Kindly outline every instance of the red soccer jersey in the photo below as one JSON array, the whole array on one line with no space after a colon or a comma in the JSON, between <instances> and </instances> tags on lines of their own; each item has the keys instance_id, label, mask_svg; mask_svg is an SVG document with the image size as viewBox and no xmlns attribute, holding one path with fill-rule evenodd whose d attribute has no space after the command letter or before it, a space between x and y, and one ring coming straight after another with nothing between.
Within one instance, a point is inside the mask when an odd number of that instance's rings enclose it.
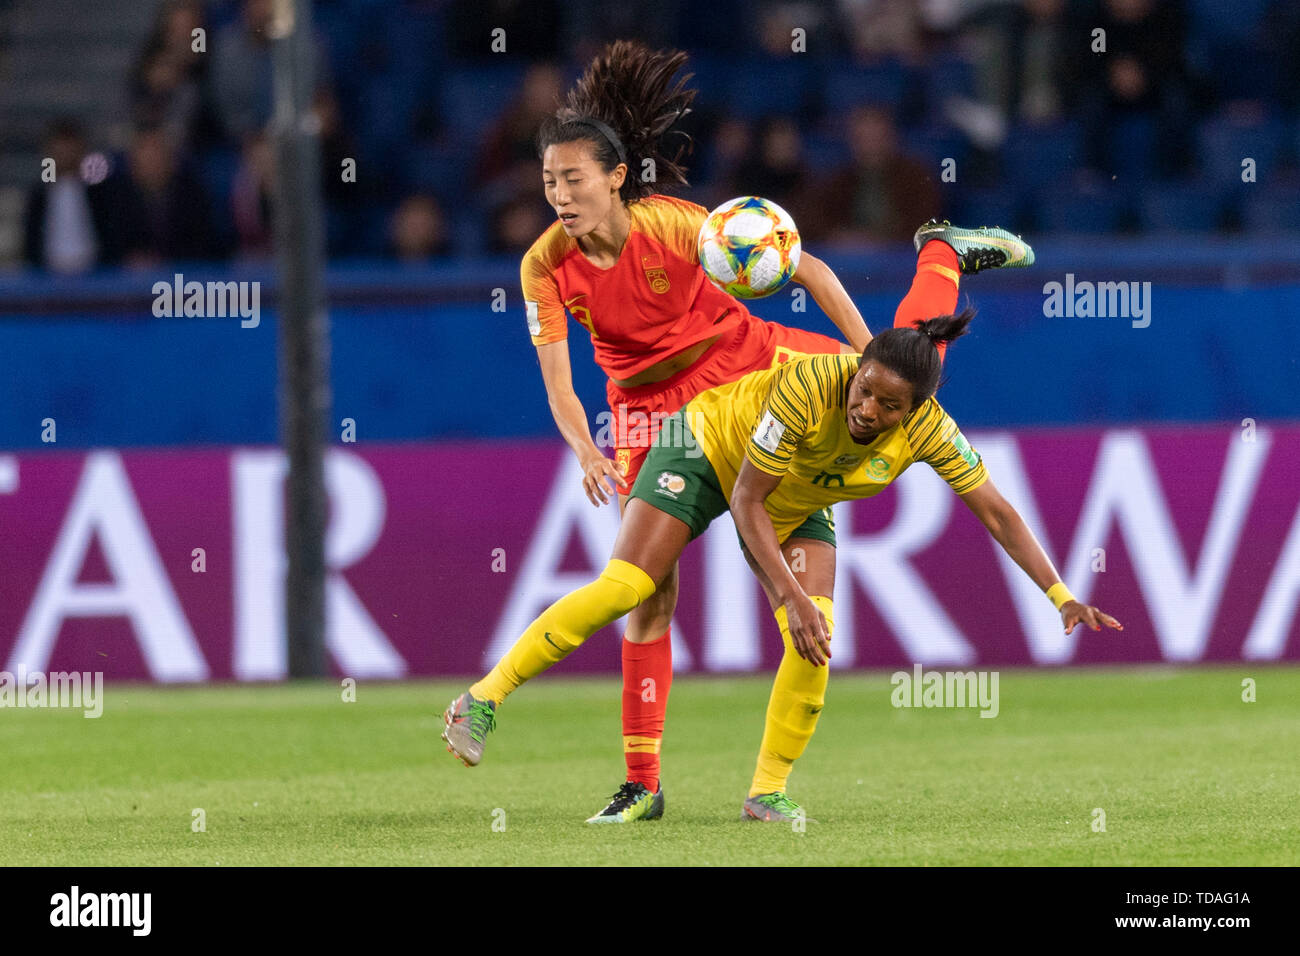
<instances>
[{"instance_id":1,"label":"red soccer jersey","mask_svg":"<svg viewBox=\"0 0 1300 956\"><path fill-rule=\"evenodd\" d=\"M591 263L557 221L526 252L520 270L529 330L535 346L567 339L566 309L591 333L596 361L610 378L625 379L694 344L737 326L747 312L740 304L709 282L698 264L697 235L708 211L695 203L656 194L628 205L631 224L629 235L616 265L602 270Z\"/></svg>"}]
</instances>

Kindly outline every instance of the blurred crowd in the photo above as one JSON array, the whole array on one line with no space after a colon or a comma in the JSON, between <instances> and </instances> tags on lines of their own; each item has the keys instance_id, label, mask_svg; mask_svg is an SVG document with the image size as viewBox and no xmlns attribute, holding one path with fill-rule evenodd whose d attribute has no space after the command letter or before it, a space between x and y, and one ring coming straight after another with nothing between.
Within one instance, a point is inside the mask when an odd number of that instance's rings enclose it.
<instances>
[{"instance_id":1,"label":"blurred crowd","mask_svg":"<svg viewBox=\"0 0 1300 956\"><path fill-rule=\"evenodd\" d=\"M628 37L689 50L699 97L680 127L693 138L689 198L707 207L739 194L765 195L790 209L807 239L827 243L897 243L933 214L1041 232L1226 232L1300 228L1300 5L1290 0L921 0L712 0L705 10L684 0L615 4L591 0L316 0L316 93L329 253L336 257L384 257L415 263L462 255L519 255L554 219L543 198L534 132L590 57L610 38ZM129 74L129 140L121 151L107 150L94 129L69 116L50 126L45 149L60 173L55 183L32 185L26 210L26 258L34 266L69 274L107 265L148 266L171 260L256 260L271 256L276 154L267 129L272 107L271 0L165 0ZM195 50L194 30L205 31L204 50Z\"/></svg>"}]
</instances>

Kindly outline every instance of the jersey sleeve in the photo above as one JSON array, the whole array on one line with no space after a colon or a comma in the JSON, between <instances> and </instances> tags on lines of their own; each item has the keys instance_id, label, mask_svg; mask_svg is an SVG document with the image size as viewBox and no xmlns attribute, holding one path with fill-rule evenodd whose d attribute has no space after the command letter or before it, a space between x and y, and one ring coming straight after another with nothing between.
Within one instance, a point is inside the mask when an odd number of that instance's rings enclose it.
<instances>
[{"instance_id":1,"label":"jersey sleeve","mask_svg":"<svg viewBox=\"0 0 1300 956\"><path fill-rule=\"evenodd\" d=\"M535 346L565 340L568 333L565 311L553 272L535 251L528 251L521 264L521 283L525 307L527 327Z\"/></svg>"},{"instance_id":2,"label":"jersey sleeve","mask_svg":"<svg viewBox=\"0 0 1300 956\"><path fill-rule=\"evenodd\" d=\"M930 465L949 485L956 494L966 494L981 486L988 477L982 458L963 436L957 424L932 398L922 409L909 430L909 438L912 442L914 460Z\"/></svg>"},{"instance_id":3,"label":"jersey sleeve","mask_svg":"<svg viewBox=\"0 0 1300 956\"><path fill-rule=\"evenodd\" d=\"M820 356L811 361L794 361L785 365L777 375L747 446L747 457L761 471L776 476L785 474L798 447L820 418L826 390L822 379L829 378L829 371L821 368Z\"/></svg>"},{"instance_id":4,"label":"jersey sleeve","mask_svg":"<svg viewBox=\"0 0 1300 956\"><path fill-rule=\"evenodd\" d=\"M698 264L698 238L701 227L708 214L704 207L684 200L674 199L663 210L660 222L661 239L673 254L693 264Z\"/></svg>"}]
</instances>

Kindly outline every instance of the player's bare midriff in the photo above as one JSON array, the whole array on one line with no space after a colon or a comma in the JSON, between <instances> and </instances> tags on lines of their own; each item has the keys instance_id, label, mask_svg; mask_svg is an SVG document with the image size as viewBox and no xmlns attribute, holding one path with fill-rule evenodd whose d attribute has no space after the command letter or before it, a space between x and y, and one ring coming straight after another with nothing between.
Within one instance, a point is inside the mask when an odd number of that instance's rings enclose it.
<instances>
[{"instance_id":1,"label":"player's bare midriff","mask_svg":"<svg viewBox=\"0 0 1300 956\"><path fill-rule=\"evenodd\" d=\"M682 350L658 362L627 379L611 379L620 388L630 388L662 381L697 362L722 336L714 335Z\"/></svg>"}]
</instances>

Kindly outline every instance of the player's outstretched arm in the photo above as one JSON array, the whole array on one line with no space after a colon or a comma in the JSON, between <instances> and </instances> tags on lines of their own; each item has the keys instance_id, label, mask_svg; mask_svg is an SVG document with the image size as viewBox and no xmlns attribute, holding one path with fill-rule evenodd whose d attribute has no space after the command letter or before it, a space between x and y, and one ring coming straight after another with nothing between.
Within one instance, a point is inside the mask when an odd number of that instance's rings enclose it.
<instances>
[{"instance_id":1,"label":"player's outstretched arm","mask_svg":"<svg viewBox=\"0 0 1300 956\"><path fill-rule=\"evenodd\" d=\"M825 263L805 250L801 254L799 263L792 278L806 287L817 304L838 328L855 351L860 353L873 338L861 315L835 274Z\"/></svg>"},{"instance_id":2,"label":"player's outstretched arm","mask_svg":"<svg viewBox=\"0 0 1300 956\"><path fill-rule=\"evenodd\" d=\"M827 664L831 655L829 645L829 631L823 614L805 592L783 558L775 529L763 503L780 483L782 476L769 474L758 468L746 457L739 472L730 501L732 517L746 547L771 584L777 599L785 609L793 644L800 656L817 666Z\"/></svg>"},{"instance_id":3,"label":"player's outstretched arm","mask_svg":"<svg viewBox=\"0 0 1300 956\"><path fill-rule=\"evenodd\" d=\"M1100 630L1102 625L1119 630L1124 628L1117 620L1099 609L1076 601L1065 587L1050 560L1021 516L999 492L989 479L976 489L960 496L1003 549L1058 606L1066 634L1081 622L1095 630Z\"/></svg>"},{"instance_id":4,"label":"player's outstretched arm","mask_svg":"<svg viewBox=\"0 0 1300 956\"><path fill-rule=\"evenodd\" d=\"M610 480L612 486L625 493L631 490L612 461L601 451L591 438L585 411L574 390L567 341L560 341L536 346L549 403L554 419L565 441L577 456L584 473L583 486L588 497L596 507L609 502L609 494L602 479Z\"/></svg>"}]
</instances>

